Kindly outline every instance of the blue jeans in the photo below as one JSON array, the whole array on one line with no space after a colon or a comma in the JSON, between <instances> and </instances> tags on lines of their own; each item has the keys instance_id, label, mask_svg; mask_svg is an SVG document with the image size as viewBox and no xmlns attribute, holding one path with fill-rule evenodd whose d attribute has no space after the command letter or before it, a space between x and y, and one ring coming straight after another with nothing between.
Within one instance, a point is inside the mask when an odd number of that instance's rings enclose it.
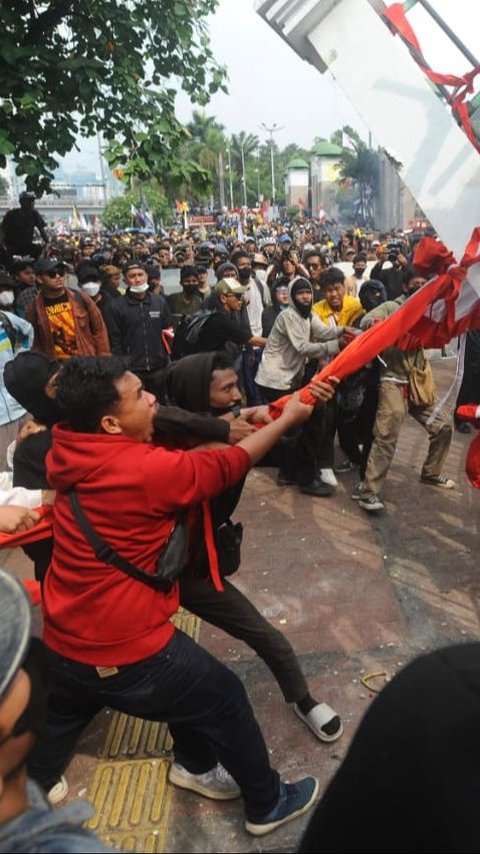
<instances>
[{"instance_id":1,"label":"blue jeans","mask_svg":"<svg viewBox=\"0 0 480 854\"><path fill-rule=\"evenodd\" d=\"M127 714L155 721L167 721L174 741L176 760L195 775L210 770L219 760L238 783L245 803L246 817L252 821L260 819L274 807L279 798L279 776L270 766L266 746L242 684L236 675L183 633L176 630L170 642L156 654L140 662L118 667L118 673L101 678L94 666L81 664L49 651L50 669L49 711L45 735L41 737L28 762L29 775L47 790L57 781L65 768L81 732L93 717L105 706Z\"/></svg>"}]
</instances>

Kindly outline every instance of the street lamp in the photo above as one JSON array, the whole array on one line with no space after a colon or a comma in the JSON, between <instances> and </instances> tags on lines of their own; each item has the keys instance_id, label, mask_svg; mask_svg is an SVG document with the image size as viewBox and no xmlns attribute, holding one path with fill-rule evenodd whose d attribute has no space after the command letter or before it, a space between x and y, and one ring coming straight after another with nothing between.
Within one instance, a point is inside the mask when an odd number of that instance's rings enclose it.
<instances>
[{"instance_id":1,"label":"street lamp","mask_svg":"<svg viewBox=\"0 0 480 854\"><path fill-rule=\"evenodd\" d=\"M228 159L228 163L226 167L229 173L229 181L230 203L230 210L234 209L233 208L233 189L232 178L231 159L231 155L230 148L227 146L226 151Z\"/></svg>"},{"instance_id":2,"label":"street lamp","mask_svg":"<svg viewBox=\"0 0 480 854\"><path fill-rule=\"evenodd\" d=\"M257 161L257 165L255 169L255 171L257 174L257 205L260 206L260 155L260 151L257 147L256 155Z\"/></svg>"},{"instance_id":3,"label":"street lamp","mask_svg":"<svg viewBox=\"0 0 480 854\"><path fill-rule=\"evenodd\" d=\"M273 134L284 129L283 127L279 127L275 122L271 128L270 128L265 125L265 123L261 123L260 127L269 134L270 140L271 169L272 197L271 204L273 208L276 193L275 182L274 160L273 151Z\"/></svg>"},{"instance_id":4,"label":"street lamp","mask_svg":"<svg viewBox=\"0 0 480 854\"><path fill-rule=\"evenodd\" d=\"M240 145L241 150L242 170L242 182L243 188L244 206L247 207L247 195L246 182L245 169L244 146L245 142L241 142Z\"/></svg>"}]
</instances>

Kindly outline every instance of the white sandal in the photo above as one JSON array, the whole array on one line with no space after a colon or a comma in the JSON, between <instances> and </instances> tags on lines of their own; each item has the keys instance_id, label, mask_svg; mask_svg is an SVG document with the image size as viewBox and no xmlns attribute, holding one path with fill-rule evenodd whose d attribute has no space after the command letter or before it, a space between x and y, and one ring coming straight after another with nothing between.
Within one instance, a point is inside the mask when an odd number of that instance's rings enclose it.
<instances>
[{"instance_id":1,"label":"white sandal","mask_svg":"<svg viewBox=\"0 0 480 854\"><path fill-rule=\"evenodd\" d=\"M330 722L336 717L339 717L338 713L334 710L326 703L319 703L312 708L306 715L302 713L297 704L294 704L294 710L297 715L310 729L314 733L316 737L325 742L331 742L335 741L341 737L343 733L343 726L341 722L337 731L331 734L324 731L323 727Z\"/></svg>"}]
</instances>

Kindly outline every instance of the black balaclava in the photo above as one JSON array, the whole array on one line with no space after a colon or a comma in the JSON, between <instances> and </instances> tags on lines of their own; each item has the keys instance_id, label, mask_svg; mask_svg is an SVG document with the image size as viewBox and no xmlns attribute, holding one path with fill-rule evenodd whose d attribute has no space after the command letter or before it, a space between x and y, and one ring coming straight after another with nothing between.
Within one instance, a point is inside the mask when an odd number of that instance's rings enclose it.
<instances>
[{"instance_id":1,"label":"black balaclava","mask_svg":"<svg viewBox=\"0 0 480 854\"><path fill-rule=\"evenodd\" d=\"M49 399L45 393L45 387L49 379L60 367L59 363L38 352L30 351L20 353L11 361L5 365L4 374L4 381L8 392L39 422L49 427L62 419L55 400Z\"/></svg>"},{"instance_id":2,"label":"black balaclava","mask_svg":"<svg viewBox=\"0 0 480 854\"><path fill-rule=\"evenodd\" d=\"M304 318L308 318L311 316L312 306L312 301L308 306L299 304L296 299L296 295L301 291L308 290L312 295L312 287L308 280L302 277L296 277L291 284L291 289L290 293L291 299L298 313Z\"/></svg>"},{"instance_id":3,"label":"black balaclava","mask_svg":"<svg viewBox=\"0 0 480 854\"><path fill-rule=\"evenodd\" d=\"M386 301L387 297L385 288L382 282L378 280L369 280L363 284L359 291L358 297L362 306L367 313Z\"/></svg>"}]
</instances>

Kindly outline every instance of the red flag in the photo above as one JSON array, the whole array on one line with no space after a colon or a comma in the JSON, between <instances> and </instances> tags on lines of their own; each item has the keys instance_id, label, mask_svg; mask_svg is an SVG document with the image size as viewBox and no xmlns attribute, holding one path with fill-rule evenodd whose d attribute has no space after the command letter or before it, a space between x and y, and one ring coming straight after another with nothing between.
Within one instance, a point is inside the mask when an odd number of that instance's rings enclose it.
<instances>
[{"instance_id":1,"label":"red flag","mask_svg":"<svg viewBox=\"0 0 480 854\"><path fill-rule=\"evenodd\" d=\"M419 321L410 328L409 333L397 342L397 346L405 350L419 345L429 348L440 348L452 339L471 329L480 328L480 228L475 228L459 267L450 266L446 275L449 282L442 296L429 306ZM415 268L428 266L428 251L432 253L430 257L430 269L443 269L450 259L445 246L437 241L425 238L418 245L413 261ZM428 240L438 245L437 255L432 244L425 245Z\"/></svg>"}]
</instances>

